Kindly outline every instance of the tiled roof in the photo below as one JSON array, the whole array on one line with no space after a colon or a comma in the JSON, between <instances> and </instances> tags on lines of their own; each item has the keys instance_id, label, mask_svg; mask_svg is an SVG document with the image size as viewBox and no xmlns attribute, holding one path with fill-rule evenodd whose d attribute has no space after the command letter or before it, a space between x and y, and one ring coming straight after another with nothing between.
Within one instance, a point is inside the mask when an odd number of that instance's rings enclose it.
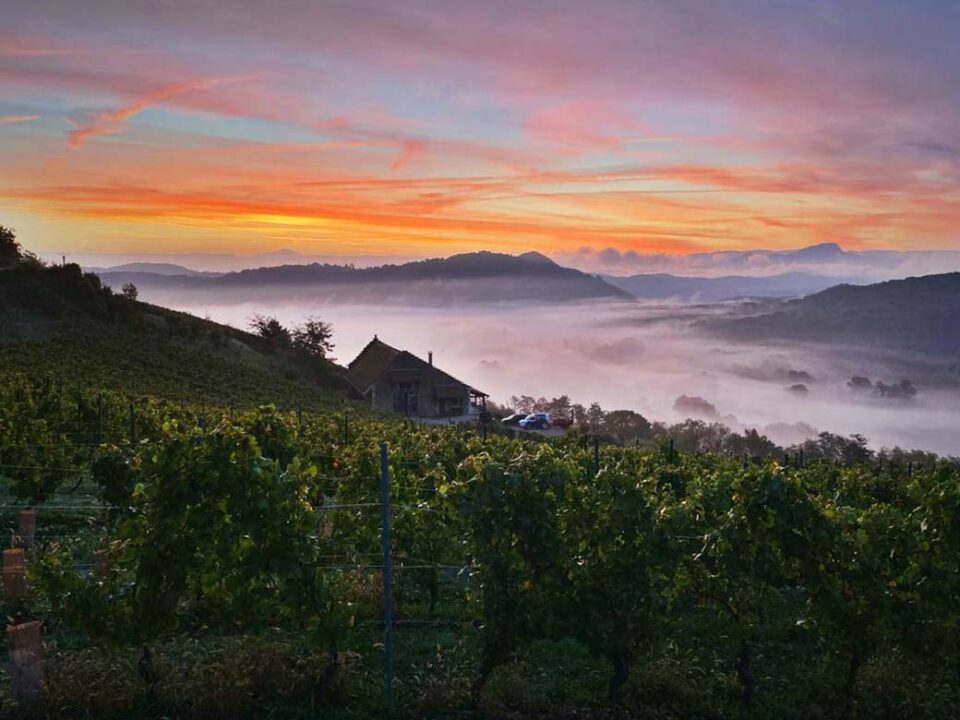
<instances>
[{"instance_id":1,"label":"tiled roof","mask_svg":"<svg viewBox=\"0 0 960 720\"><path fill-rule=\"evenodd\" d=\"M366 392L384 373L388 371L398 358L402 356L405 360L402 364L411 364L428 369L444 380L439 385L458 385L472 390L475 394L486 395L467 384L451 376L447 373L406 351L400 351L382 342L376 336L348 366L346 376L349 382L362 393Z\"/></svg>"},{"instance_id":2,"label":"tiled roof","mask_svg":"<svg viewBox=\"0 0 960 720\"><path fill-rule=\"evenodd\" d=\"M375 337L348 366L346 376L349 382L364 394L389 367L400 352Z\"/></svg>"}]
</instances>

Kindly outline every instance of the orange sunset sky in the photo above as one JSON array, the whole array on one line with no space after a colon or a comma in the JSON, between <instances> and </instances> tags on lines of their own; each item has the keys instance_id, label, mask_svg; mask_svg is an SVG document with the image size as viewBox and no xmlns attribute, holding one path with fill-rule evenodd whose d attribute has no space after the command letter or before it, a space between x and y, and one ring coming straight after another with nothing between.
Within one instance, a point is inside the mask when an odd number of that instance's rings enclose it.
<instances>
[{"instance_id":1,"label":"orange sunset sky","mask_svg":"<svg viewBox=\"0 0 960 720\"><path fill-rule=\"evenodd\" d=\"M311 0L137 3L118 0L4 2L0 41L0 224L15 226L24 245L39 252L168 253L198 252L260 253L286 248L307 254L412 257L481 249L504 251L686 253L727 249L788 248L829 241L853 249L960 249L960 4L941 2L489 2L322 2Z\"/></svg>"}]
</instances>

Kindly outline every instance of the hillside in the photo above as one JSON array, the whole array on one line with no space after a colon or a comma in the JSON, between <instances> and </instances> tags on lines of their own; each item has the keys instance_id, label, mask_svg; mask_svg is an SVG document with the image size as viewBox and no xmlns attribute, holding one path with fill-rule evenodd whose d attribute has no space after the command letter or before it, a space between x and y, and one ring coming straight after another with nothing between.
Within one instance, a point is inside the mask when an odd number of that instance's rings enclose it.
<instances>
[{"instance_id":1,"label":"hillside","mask_svg":"<svg viewBox=\"0 0 960 720\"><path fill-rule=\"evenodd\" d=\"M537 252L517 256L488 252L477 252L402 264L363 268L329 264L287 265L234 272L215 277L172 276L155 273L107 271L102 274L104 282L115 288L132 281L148 299L162 304L174 298L230 301L268 297L272 300L292 299L330 302L373 303L386 302L415 305L445 305L451 303L480 303L522 301L556 302L592 299L628 299L631 295L599 278L574 269L562 267Z\"/></svg>"},{"instance_id":2,"label":"hillside","mask_svg":"<svg viewBox=\"0 0 960 720\"><path fill-rule=\"evenodd\" d=\"M866 286L839 285L803 299L782 303L772 312L745 318L703 321L702 326L733 339L760 341L767 339L776 339L862 345L948 356L960 354L960 334L957 319L960 314L960 272L890 281Z\"/></svg>"},{"instance_id":3,"label":"hillside","mask_svg":"<svg viewBox=\"0 0 960 720\"><path fill-rule=\"evenodd\" d=\"M342 403L345 397L340 369L333 363L286 350L272 349L265 340L239 330L116 295L102 285L96 275L82 273L78 265L43 267L33 261L0 268L0 368L4 373L56 374L69 386L80 385L192 401L200 399L227 404L275 403L286 406L319 407Z\"/></svg>"},{"instance_id":4,"label":"hillside","mask_svg":"<svg viewBox=\"0 0 960 720\"><path fill-rule=\"evenodd\" d=\"M800 272L792 272L760 277L738 275L715 277L689 277L662 273L627 276L603 276L604 280L640 299L714 302L746 297L769 298L787 298L808 295L836 285L841 281L834 277Z\"/></svg>"}]
</instances>

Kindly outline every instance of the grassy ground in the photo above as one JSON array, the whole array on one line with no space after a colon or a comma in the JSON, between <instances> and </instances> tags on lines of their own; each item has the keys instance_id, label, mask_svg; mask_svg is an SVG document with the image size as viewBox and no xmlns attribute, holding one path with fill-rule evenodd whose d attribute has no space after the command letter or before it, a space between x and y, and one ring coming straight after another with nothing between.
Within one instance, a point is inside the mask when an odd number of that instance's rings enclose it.
<instances>
[{"instance_id":1,"label":"grassy ground","mask_svg":"<svg viewBox=\"0 0 960 720\"><path fill-rule=\"evenodd\" d=\"M0 269L0 371L60 376L67 387L78 385L179 400L205 399L223 407L272 403L287 407L327 408L345 402L345 388L340 369L332 363L281 348L275 348L261 338L242 331L189 315L119 297L100 287L97 278L81 275L77 267L36 269L26 266L15 269Z\"/></svg>"}]
</instances>

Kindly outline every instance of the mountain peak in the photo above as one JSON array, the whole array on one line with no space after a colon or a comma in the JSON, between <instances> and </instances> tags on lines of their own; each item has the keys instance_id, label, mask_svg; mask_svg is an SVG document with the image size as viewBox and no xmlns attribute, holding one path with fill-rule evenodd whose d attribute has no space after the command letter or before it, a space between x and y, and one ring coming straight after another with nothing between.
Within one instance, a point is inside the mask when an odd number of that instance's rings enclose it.
<instances>
[{"instance_id":1,"label":"mountain peak","mask_svg":"<svg viewBox=\"0 0 960 720\"><path fill-rule=\"evenodd\" d=\"M554 261L542 253L534 251L529 251L517 256L520 259L528 262L549 265L557 265Z\"/></svg>"},{"instance_id":2,"label":"mountain peak","mask_svg":"<svg viewBox=\"0 0 960 720\"><path fill-rule=\"evenodd\" d=\"M826 242L808 246L795 250L782 253L785 256L795 259L818 260L827 260L839 257L845 255L845 252L841 246L834 242Z\"/></svg>"}]
</instances>

